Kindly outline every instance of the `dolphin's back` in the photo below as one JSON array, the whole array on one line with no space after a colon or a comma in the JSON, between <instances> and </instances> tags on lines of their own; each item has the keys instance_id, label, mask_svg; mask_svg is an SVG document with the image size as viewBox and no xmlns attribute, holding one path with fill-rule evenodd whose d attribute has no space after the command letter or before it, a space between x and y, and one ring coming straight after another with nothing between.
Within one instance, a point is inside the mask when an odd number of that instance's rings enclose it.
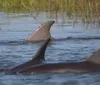
<instances>
[{"instance_id":1,"label":"dolphin's back","mask_svg":"<svg viewBox=\"0 0 100 85\"><path fill-rule=\"evenodd\" d=\"M75 72L73 73L78 72L76 73L83 72L100 72L100 62L99 64L100 60L100 50L98 50L92 54L86 61L80 62L65 63L53 63L55 64L51 63L52 64L48 63L45 63L37 66L33 66L26 69L20 72L21 73L29 74L40 73L52 72L55 73L53 72L58 73L71 72Z\"/></svg>"}]
</instances>

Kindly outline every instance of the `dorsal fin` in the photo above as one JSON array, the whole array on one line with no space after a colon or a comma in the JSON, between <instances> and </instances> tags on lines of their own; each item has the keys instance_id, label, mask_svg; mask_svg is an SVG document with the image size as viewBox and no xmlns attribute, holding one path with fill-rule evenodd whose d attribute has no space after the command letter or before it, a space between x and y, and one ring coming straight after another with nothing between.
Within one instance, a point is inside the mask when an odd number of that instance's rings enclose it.
<instances>
[{"instance_id":1,"label":"dorsal fin","mask_svg":"<svg viewBox=\"0 0 100 85\"><path fill-rule=\"evenodd\" d=\"M100 64L100 49L98 50L91 55L87 60L87 61L92 62L98 64Z\"/></svg>"},{"instance_id":2,"label":"dorsal fin","mask_svg":"<svg viewBox=\"0 0 100 85\"><path fill-rule=\"evenodd\" d=\"M28 42L32 42L37 41L45 40L49 38L53 39L52 38L52 36L50 34L50 29L52 25L53 25L55 21L48 21L46 22L39 27L36 31L32 33L30 37L26 40L24 41Z\"/></svg>"},{"instance_id":3,"label":"dorsal fin","mask_svg":"<svg viewBox=\"0 0 100 85\"><path fill-rule=\"evenodd\" d=\"M46 60L44 59L45 51L49 42L50 42L50 38L48 39L47 39L37 52L32 60L30 60L24 63L10 69L12 72L18 72L31 66L36 65L43 63L43 60Z\"/></svg>"},{"instance_id":4,"label":"dorsal fin","mask_svg":"<svg viewBox=\"0 0 100 85\"><path fill-rule=\"evenodd\" d=\"M45 51L49 42L50 42L50 38L48 38L39 49L35 55L32 60L45 60L44 58L45 54Z\"/></svg>"}]
</instances>

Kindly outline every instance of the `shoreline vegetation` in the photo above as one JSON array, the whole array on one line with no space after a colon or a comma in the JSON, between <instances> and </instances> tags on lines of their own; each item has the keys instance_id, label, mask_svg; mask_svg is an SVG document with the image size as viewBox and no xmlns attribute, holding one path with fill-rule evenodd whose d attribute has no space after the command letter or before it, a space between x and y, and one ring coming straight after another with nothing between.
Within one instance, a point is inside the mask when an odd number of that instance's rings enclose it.
<instances>
[{"instance_id":1,"label":"shoreline vegetation","mask_svg":"<svg viewBox=\"0 0 100 85\"><path fill-rule=\"evenodd\" d=\"M13 13L27 12L27 11L31 13L37 12L38 15L41 11L42 11L46 13L48 13L49 18L50 17L53 17L57 19L60 15L63 20L67 18L65 17L73 18L71 19L75 18L77 20L81 20L85 23L89 23L87 24L91 23L100 24L100 0L0 0L0 10L8 13L14 12Z\"/></svg>"}]
</instances>

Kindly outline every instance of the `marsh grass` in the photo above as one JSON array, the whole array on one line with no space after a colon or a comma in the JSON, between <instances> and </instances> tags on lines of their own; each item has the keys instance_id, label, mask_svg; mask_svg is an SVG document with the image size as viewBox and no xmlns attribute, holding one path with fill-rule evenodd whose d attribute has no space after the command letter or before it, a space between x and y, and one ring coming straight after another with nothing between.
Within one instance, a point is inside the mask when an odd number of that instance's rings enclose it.
<instances>
[{"instance_id":1,"label":"marsh grass","mask_svg":"<svg viewBox=\"0 0 100 85\"><path fill-rule=\"evenodd\" d=\"M5 11L6 12L15 12L13 13L20 12L24 12L28 11L29 12L34 13L34 11L39 13L39 12L43 11L47 13L48 13L49 18L50 17L53 17L57 19L60 15L63 21L64 20L68 18L75 18L77 19L75 20L80 19L85 23L96 23L100 24L100 0L0 0L0 6L1 10Z\"/></svg>"}]
</instances>

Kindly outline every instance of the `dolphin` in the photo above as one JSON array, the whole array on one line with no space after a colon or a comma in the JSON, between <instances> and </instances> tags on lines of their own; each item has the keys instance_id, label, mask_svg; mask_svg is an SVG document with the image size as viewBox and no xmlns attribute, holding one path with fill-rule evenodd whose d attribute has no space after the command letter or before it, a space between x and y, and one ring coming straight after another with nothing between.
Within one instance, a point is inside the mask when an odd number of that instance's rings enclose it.
<instances>
[{"instance_id":1,"label":"dolphin","mask_svg":"<svg viewBox=\"0 0 100 85\"><path fill-rule=\"evenodd\" d=\"M51 39L49 37L38 50L35 55L32 59L24 63L14 67L10 69L0 69L0 72L6 71L7 73L7 71L11 73L16 73L20 72L20 71L30 67L31 66L33 66L34 64L34 66L45 62L45 57L44 59L45 53L47 46Z\"/></svg>"},{"instance_id":2,"label":"dolphin","mask_svg":"<svg viewBox=\"0 0 100 85\"><path fill-rule=\"evenodd\" d=\"M62 38L58 39L60 38L56 39L55 38L51 36L50 31L51 26L56 22L54 21L48 21L42 24L42 25L38 27L38 29L29 36L25 41L26 42L35 42L45 40L49 38L51 38L51 40L57 41L61 41L71 39L77 39L82 40L80 39L85 40L96 39L100 39L100 37L73 37L69 36L69 37Z\"/></svg>"},{"instance_id":3,"label":"dolphin","mask_svg":"<svg viewBox=\"0 0 100 85\"><path fill-rule=\"evenodd\" d=\"M33 66L35 65L28 67L30 68L23 69L25 70L20 71L20 73L26 74L30 74L45 73L62 73L71 72L75 73L90 72L100 72L100 49L95 52L88 58L84 61L78 62L64 63L42 63L39 65Z\"/></svg>"},{"instance_id":4,"label":"dolphin","mask_svg":"<svg viewBox=\"0 0 100 85\"><path fill-rule=\"evenodd\" d=\"M49 38L53 39L53 38L50 33L50 30L51 26L56 22L54 21L48 21L46 22L39 27L38 28L38 29L29 36L25 41L26 42L33 42L45 40Z\"/></svg>"},{"instance_id":5,"label":"dolphin","mask_svg":"<svg viewBox=\"0 0 100 85\"><path fill-rule=\"evenodd\" d=\"M14 67L10 69L0 69L0 72L7 72L13 74L13 73L16 74L20 73L23 74L31 74L46 73L69 73L71 72L76 73L91 72L100 72L100 49L95 52L89 57L85 60L80 62L74 62L66 63L68 62L60 63L49 63L45 62L45 53L47 46L51 39L49 39L51 38L47 39L44 43L39 49L36 53L33 59L25 63Z\"/></svg>"}]
</instances>

